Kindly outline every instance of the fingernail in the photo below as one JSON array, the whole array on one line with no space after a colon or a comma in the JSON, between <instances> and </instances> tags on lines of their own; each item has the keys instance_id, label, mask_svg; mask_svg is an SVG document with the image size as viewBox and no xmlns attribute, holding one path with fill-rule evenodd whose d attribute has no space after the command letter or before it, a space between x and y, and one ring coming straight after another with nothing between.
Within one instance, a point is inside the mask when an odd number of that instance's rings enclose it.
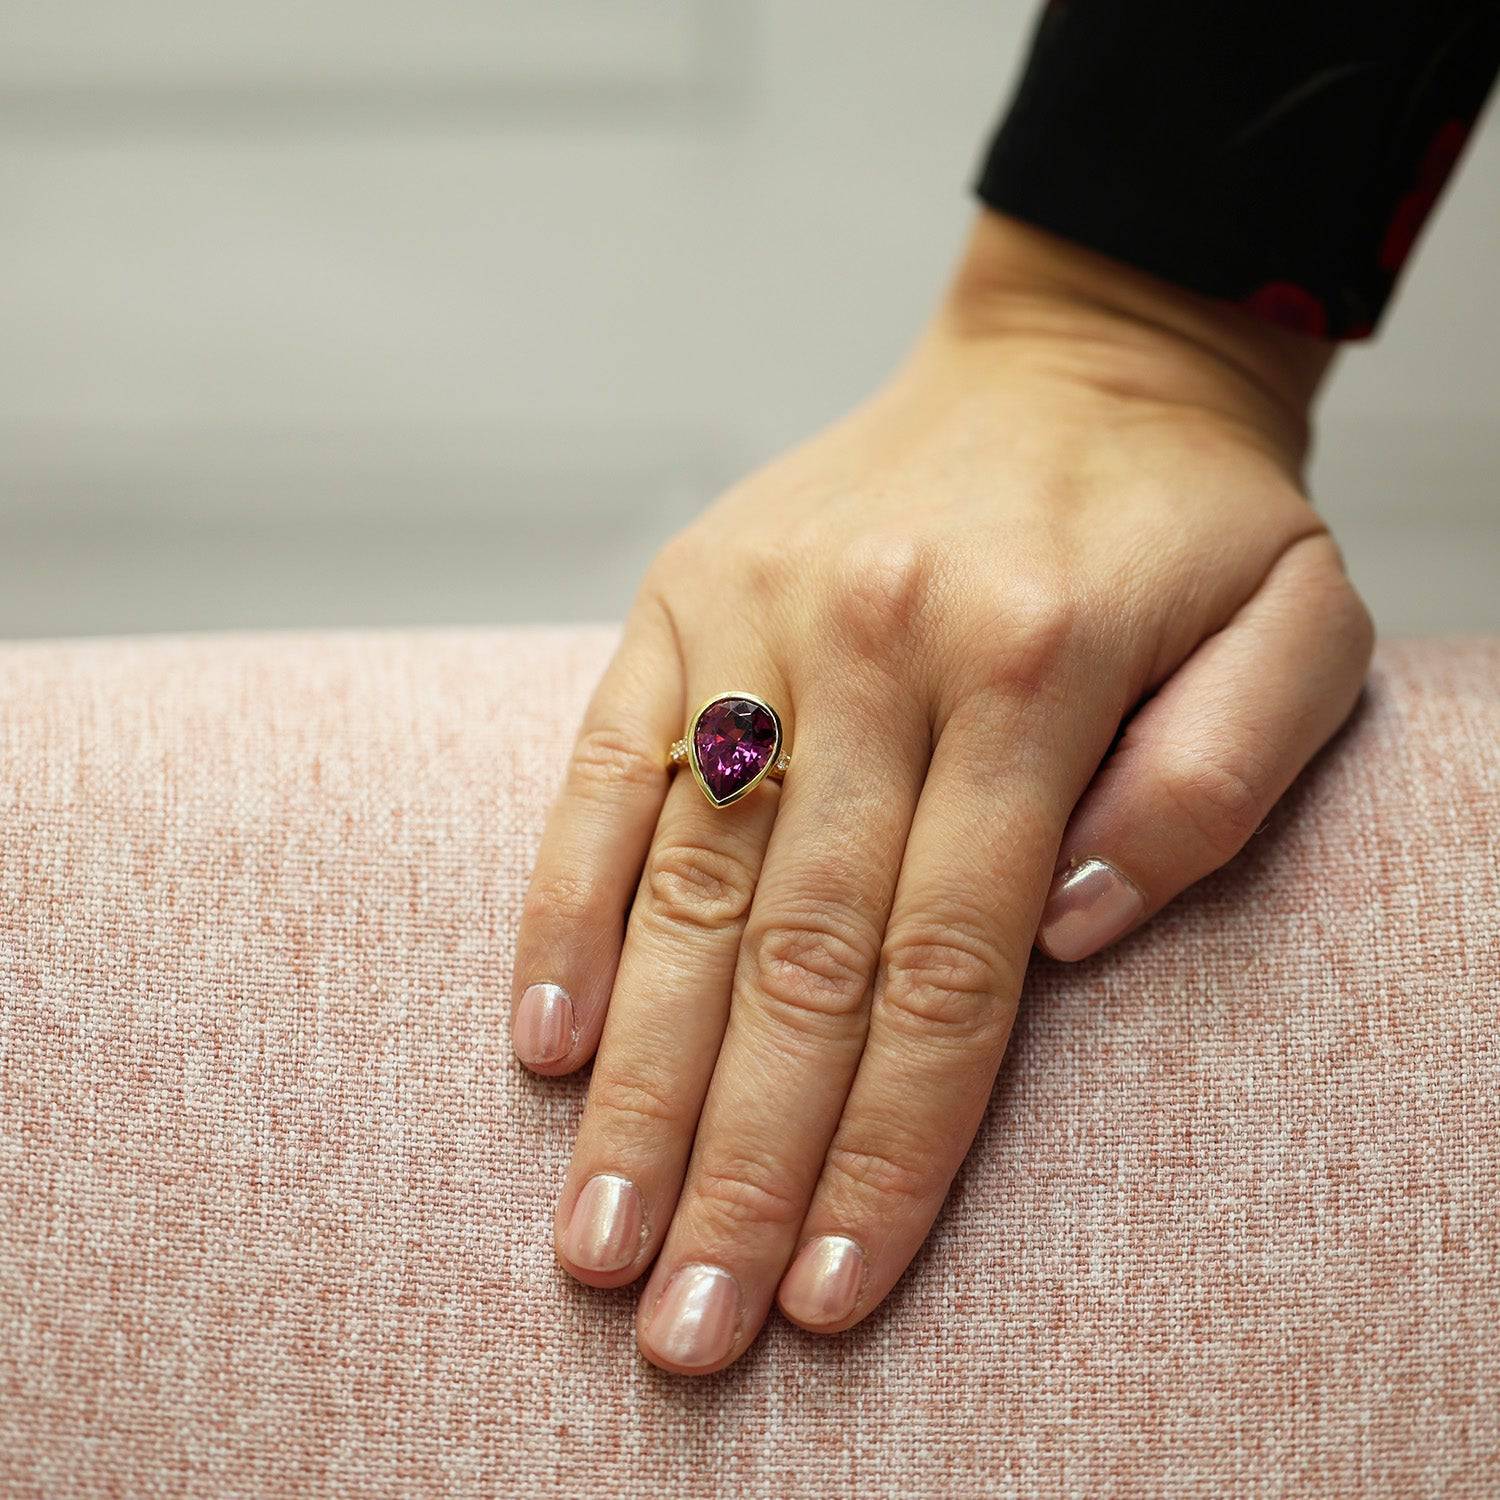
<instances>
[{"instance_id":1,"label":"fingernail","mask_svg":"<svg viewBox=\"0 0 1500 1500\"><path fill-rule=\"evenodd\" d=\"M732 1345L739 1315L739 1289L733 1277L720 1267L692 1263L679 1269L671 1278L646 1328L646 1339L655 1352L674 1363L691 1369L713 1364L728 1354Z\"/></svg>"},{"instance_id":2,"label":"fingernail","mask_svg":"<svg viewBox=\"0 0 1500 1500\"><path fill-rule=\"evenodd\" d=\"M623 1269L633 1261L640 1250L643 1213L640 1195L633 1183L621 1176L599 1175L590 1179L579 1194L564 1236L563 1247L566 1258L580 1268L600 1272Z\"/></svg>"},{"instance_id":3,"label":"fingernail","mask_svg":"<svg viewBox=\"0 0 1500 1500\"><path fill-rule=\"evenodd\" d=\"M550 1064L566 1056L572 1045L574 1025L573 1008L567 992L560 986L548 983L531 984L524 992L513 1017L512 1038L514 1051L523 1063L530 1065Z\"/></svg>"},{"instance_id":4,"label":"fingernail","mask_svg":"<svg viewBox=\"0 0 1500 1500\"><path fill-rule=\"evenodd\" d=\"M1139 889L1111 864L1092 857L1072 866L1055 879L1044 910L1038 935L1041 946L1052 958L1073 962L1088 957L1123 934L1145 911L1145 898Z\"/></svg>"},{"instance_id":5,"label":"fingernail","mask_svg":"<svg viewBox=\"0 0 1500 1500\"><path fill-rule=\"evenodd\" d=\"M825 1235L809 1241L798 1254L780 1286L779 1298L784 1310L797 1320L812 1324L833 1323L847 1317L856 1304L864 1271L864 1257L855 1242L843 1236Z\"/></svg>"}]
</instances>

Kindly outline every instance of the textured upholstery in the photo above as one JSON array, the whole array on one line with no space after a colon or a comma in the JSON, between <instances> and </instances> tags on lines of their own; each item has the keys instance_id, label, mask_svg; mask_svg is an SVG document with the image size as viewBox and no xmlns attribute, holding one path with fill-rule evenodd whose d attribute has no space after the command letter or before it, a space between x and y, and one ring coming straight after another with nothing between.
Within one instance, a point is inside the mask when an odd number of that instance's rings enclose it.
<instances>
[{"instance_id":1,"label":"textured upholstery","mask_svg":"<svg viewBox=\"0 0 1500 1500\"><path fill-rule=\"evenodd\" d=\"M848 1336L821 1340L779 1320L731 1371L698 1382L661 1373L634 1353L631 1292L596 1293L555 1269L549 1226L587 1079L543 1083L515 1067L507 1043L509 967L527 872L579 711L617 636L605 626L482 633L202 639L0 647L0 1492L7 1496L198 1495L808 1496L1497 1494L1500 1479L1500 642L1386 645L1362 710L1241 857L1112 954L1073 969L1038 961L990 1114L931 1241L885 1308Z\"/></svg>"}]
</instances>

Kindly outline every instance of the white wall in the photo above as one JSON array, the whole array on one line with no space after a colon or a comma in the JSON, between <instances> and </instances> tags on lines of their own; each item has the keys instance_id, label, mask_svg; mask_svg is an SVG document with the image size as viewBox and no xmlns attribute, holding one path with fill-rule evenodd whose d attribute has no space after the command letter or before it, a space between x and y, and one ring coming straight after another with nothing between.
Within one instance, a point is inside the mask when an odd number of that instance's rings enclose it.
<instances>
[{"instance_id":1,"label":"white wall","mask_svg":"<svg viewBox=\"0 0 1500 1500\"><path fill-rule=\"evenodd\" d=\"M967 183L1017 66L1032 7L1012 0L819 0L266 0L240 11L179 0L0 0L0 636L215 627L616 617L656 544L734 476L839 412L880 377L925 315L973 210ZM1491 113L1379 343L1348 352L1327 405L1314 486L1388 632L1500 628L1500 350L1500 132Z\"/></svg>"}]
</instances>

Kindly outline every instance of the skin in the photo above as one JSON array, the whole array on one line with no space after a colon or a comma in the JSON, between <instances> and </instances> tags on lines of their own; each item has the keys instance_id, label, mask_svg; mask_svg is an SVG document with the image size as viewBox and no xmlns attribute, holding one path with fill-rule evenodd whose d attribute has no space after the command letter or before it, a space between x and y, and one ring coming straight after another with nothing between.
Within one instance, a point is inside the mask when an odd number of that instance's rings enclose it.
<instances>
[{"instance_id":1,"label":"skin","mask_svg":"<svg viewBox=\"0 0 1500 1500\"><path fill-rule=\"evenodd\" d=\"M1311 406L1331 349L986 212L931 323L887 384L842 421L738 485L664 547L643 581L614 658L590 701L522 914L515 988L556 983L572 996L574 1035L565 1055L535 1070L564 1075L594 1059L593 1080L554 1225L561 1264L591 1286L623 1286L653 1267L637 1308L640 1350L662 1367L700 1375L732 1363L754 1340L800 1247L828 1233L861 1248L854 1308L823 1322L783 1307L817 1332L840 1332L876 1309L917 1252L973 1139L1003 1055L1053 880L1077 859L1107 859L1145 896L1140 921L1233 856L1356 702L1372 647L1372 625L1301 485ZM665 772L665 751L704 698L734 687L755 690L781 711L794 767L729 808L713 809L689 775ZM735 1278L731 1345L709 1362L684 1364L652 1319L672 1271L692 1262L721 1267ZM599 1173L635 1183L644 1213L637 1254L617 1270L594 1272L569 1259L566 1232L581 1189Z\"/></svg>"}]
</instances>

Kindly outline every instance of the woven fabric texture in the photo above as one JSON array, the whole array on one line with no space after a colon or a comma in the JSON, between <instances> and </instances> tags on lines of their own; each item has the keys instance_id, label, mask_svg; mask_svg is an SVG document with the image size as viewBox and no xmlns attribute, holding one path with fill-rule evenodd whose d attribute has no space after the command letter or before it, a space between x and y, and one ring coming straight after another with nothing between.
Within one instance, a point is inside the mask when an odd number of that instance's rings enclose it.
<instances>
[{"instance_id":1,"label":"woven fabric texture","mask_svg":"<svg viewBox=\"0 0 1500 1500\"><path fill-rule=\"evenodd\" d=\"M631 1293L583 1289L556 1270L549 1227L587 1080L538 1081L513 1064L507 1040L511 952L528 871L579 713L619 634L596 628L85 643L0 648L0 1493L9 1496L668 1496L1495 1495L1500 1479L1500 641L1386 645L1361 710L1240 858L1111 954L1072 969L1038 960L989 1116L930 1242L884 1309L848 1335L822 1340L773 1317L755 1350L726 1374L696 1381L663 1374L635 1354Z\"/></svg>"}]
</instances>

